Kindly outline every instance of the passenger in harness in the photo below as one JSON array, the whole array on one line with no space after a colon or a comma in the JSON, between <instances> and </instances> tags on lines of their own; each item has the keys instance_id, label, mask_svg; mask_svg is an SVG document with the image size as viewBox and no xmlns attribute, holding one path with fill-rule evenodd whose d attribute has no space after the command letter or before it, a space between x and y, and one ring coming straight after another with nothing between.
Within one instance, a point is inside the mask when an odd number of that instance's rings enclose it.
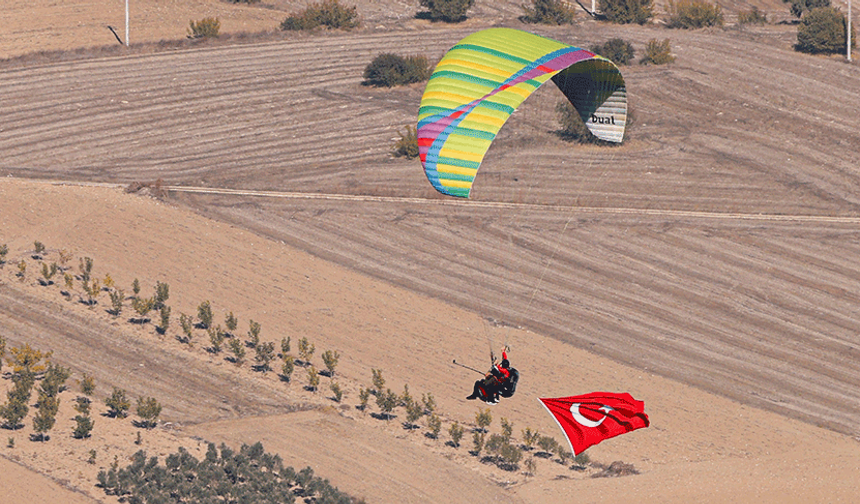
<instances>
[{"instance_id":1,"label":"passenger in harness","mask_svg":"<svg viewBox=\"0 0 860 504\"><path fill-rule=\"evenodd\" d=\"M499 401L499 397L511 397L515 391L516 386L519 376L518 371L510 366L507 354L509 347L502 347L502 361L497 364L495 358L491 368L484 378L475 382L473 389L472 394L466 397L467 400L474 400L479 398L487 404L497 404Z\"/></svg>"}]
</instances>

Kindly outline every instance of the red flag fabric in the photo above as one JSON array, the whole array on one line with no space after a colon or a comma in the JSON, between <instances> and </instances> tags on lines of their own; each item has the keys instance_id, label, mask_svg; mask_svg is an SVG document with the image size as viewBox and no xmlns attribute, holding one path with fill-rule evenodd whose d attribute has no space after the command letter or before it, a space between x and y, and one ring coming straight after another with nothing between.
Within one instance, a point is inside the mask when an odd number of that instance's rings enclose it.
<instances>
[{"instance_id":1,"label":"red flag fabric","mask_svg":"<svg viewBox=\"0 0 860 504\"><path fill-rule=\"evenodd\" d=\"M636 400L628 393L593 392L585 395L556 398L538 398L553 416L567 438L575 456L591 446L597 444L606 439L651 425L648 417L644 412L644 402Z\"/></svg>"}]
</instances>

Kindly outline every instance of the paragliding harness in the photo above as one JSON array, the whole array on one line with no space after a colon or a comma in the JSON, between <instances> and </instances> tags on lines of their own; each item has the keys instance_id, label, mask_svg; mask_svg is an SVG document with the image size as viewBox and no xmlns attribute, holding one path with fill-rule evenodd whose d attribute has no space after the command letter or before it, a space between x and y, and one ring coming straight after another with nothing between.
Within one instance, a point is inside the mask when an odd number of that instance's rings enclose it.
<instances>
[{"instance_id":1,"label":"paragliding harness","mask_svg":"<svg viewBox=\"0 0 860 504\"><path fill-rule=\"evenodd\" d=\"M509 398L514 395L519 377L519 372L514 368L509 367L508 370L510 374L509 378L502 383L499 393L500 397Z\"/></svg>"},{"instance_id":2,"label":"paragliding harness","mask_svg":"<svg viewBox=\"0 0 860 504\"><path fill-rule=\"evenodd\" d=\"M502 382L495 376L491 374L483 379L477 386L478 398L488 404L497 404L499 397L505 398L509 398L514 395L519 377L519 372L514 368L508 368L510 376Z\"/></svg>"}]
</instances>

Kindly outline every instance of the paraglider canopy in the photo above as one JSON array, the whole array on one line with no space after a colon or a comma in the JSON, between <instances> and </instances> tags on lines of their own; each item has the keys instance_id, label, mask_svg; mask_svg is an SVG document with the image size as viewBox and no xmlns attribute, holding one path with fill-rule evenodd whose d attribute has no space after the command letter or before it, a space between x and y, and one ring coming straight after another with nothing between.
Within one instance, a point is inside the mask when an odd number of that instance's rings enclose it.
<instances>
[{"instance_id":1,"label":"paraglider canopy","mask_svg":"<svg viewBox=\"0 0 860 504\"><path fill-rule=\"evenodd\" d=\"M506 28L491 28L467 36L446 53L431 76L421 100L418 117L418 141L420 158L428 180L442 194L468 198L478 169L491 143L506 120L527 97L545 82L552 79L575 108L590 131L600 139L613 142L622 142L627 116L626 88L619 70L611 61L588 51L544 37L519 30Z\"/></svg>"}]
</instances>

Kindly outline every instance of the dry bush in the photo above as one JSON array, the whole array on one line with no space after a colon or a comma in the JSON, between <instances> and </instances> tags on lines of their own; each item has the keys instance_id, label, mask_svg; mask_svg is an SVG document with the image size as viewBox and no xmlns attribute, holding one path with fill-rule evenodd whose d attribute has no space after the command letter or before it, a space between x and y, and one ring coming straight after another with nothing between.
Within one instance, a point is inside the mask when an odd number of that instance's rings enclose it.
<instances>
[{"instance_id":1,"label":"dry bush","mask_svg":"<svg viewBox=\"0 0 860 504\"><path fill-rule=\"evenodd\" d=\"M531 7L525 4L521 6L524 12L520 20L527 23L535 23L555 25L570 24L574 22L576 15L576 9L563 0L532 0Z\"/></svg>"},{"instance_id":2,"label":"dry bush","mask_svg":"<svg viewBox=\"0 0 860 504\"><path fill-rule=\"evenodd\" d=\"M360 23L356 7L341 5L338 0L322 0L324 1L309 5L305 10L291 14L281 23L280 28L285 31L312 30L322 26L334 29L350 29L358 27Z\"/></svg>"},{"instance_id":3,"label":"dry bush","mask_svg":"<svg viewBox=\"0 0 860 504\"><path fill-rule=\"evenodd\" d=\"M645 55L640 59L639 63L644 65L651 64L657 65L670 63L674 62L675 57L671 55L671 46L670 39L664 39L662 42L655 39L651 39L646 46Z\"/></svg>"},{"instance_id":4,"label":"dry bush","mask_svg":"<svg viewBox=\"0 0 860 504\"><path fill-rule=\"evenodd\" d=\"M712 4L702 0L669 0L667 7L667 11L669 15L667 26L670 28L676 28L693 29L714 26L723 26L723 16L720 6L716 4Z\"/></svg>"},{"instance_id":5,"label":"dry bush","mask_svg":"<svg viewBox=\"0 0 860 504\"><path fill-rule=\"evenodd\" d=\"M188 37L193 39L206 38L217 38L220 30L220 21L216 18L208 17L195 22L194 20L190 21L190 26L188 30Z\"/></svg>"}]
</instances>

